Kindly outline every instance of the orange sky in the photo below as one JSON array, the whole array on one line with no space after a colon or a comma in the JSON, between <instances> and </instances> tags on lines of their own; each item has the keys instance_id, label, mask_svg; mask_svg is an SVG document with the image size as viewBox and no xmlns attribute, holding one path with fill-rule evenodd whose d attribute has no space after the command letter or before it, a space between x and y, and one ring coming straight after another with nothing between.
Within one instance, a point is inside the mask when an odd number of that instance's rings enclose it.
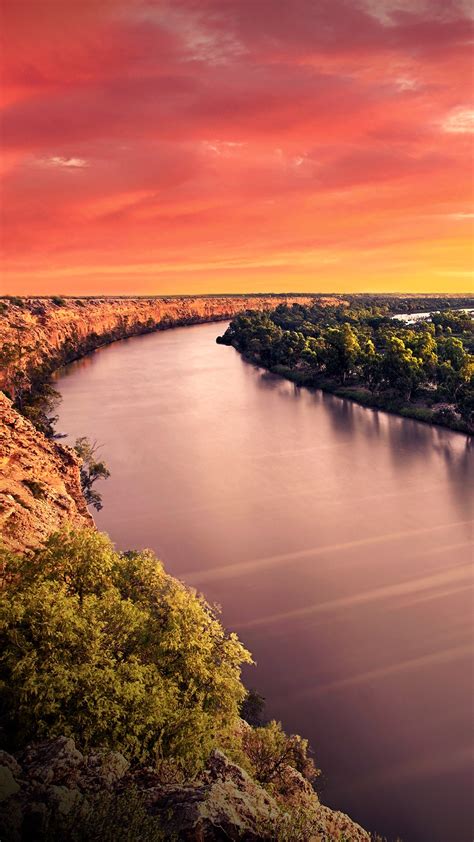
<instances>
[{"instance_id":1,"label":"orange sky","mask_svg":"<svg viewBox=\"0 0 474 842\"><path fill-rule=\"evenodd\" d=\"M2 291L21 294L176 293L252 291L355 291L359 290L466 291L472 288L472 191L473 71L467 0L162 0L0 0L3 15L2 72Z\"/></svg>"}]
</instances>

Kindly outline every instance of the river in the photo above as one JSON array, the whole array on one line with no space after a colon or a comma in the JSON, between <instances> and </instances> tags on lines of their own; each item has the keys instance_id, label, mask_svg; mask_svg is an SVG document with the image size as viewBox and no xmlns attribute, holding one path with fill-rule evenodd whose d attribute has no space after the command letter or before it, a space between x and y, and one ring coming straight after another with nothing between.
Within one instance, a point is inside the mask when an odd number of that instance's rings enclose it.
<instances>
[{"instance_id":1,"label":"river","mask_svg":"<svg viewBox=\"0 0 474 842\"><path fill-rule=\"evenodd\" d=\"M285 728L308 737L324 775L323 801L353 817L365 827L404 842L471 842L472 698L472 497L470 493L468 440L464 435L371 410L323 393L306 391L245 363L233 348L214 344L227 325L221 323L174 329L113 344L63 370L55 383L62 395L58 428L68 433L68 442L83 434L99 442L112 476L101 488L105 505L95 521L123 549L150 546L163 559L168 571L203 591L209 600L221 604L224 624L238 632L258 663L245 671L245 681L267 697L267 714L283 721Z\"/></svg>"}]
</instances>

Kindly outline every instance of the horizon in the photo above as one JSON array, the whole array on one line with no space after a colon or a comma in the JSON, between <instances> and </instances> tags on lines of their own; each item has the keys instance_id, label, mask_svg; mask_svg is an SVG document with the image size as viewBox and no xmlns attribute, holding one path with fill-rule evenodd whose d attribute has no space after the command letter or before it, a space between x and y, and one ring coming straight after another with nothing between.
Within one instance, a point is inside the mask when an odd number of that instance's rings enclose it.
<instances>
[{"instance_id":1,"label":"horizon","mask_svg":"<svg viewBox=\"0 0 474 842\"><path fill-rule=\"evenodd\" d=\"M454 285L459 295L471 292L473 260L472 161L472 18L465 0L384 0L378 4L370 0L261 0L256 4L243 0L81 0L63 4L58 0L7 0L3 5L2 286L9 295L144 296L283 294L291 286L308 295L375 294L447 294Z\"/></svg>"},{"instance_id":2,"label":"horizon","mask_svg":"<svg viewBox=\"0 0 474 842\"><path fill-rule=\"evenodd\" d=\"M375 290L358 290L354 291L344 290L319 291L305 290L289 290L275 291L270 289L265 291L247 290L238 292L234 291L225 291L193 293L188 292L160 293L129 293L97 292L89 294L61 293L40 294L34 293L0 293L0 299L20 298L25 300L32 299L48 299L59 297L66 299L100 299L104 298L139 299L162 298L243 297L280 297L287 296L322 297L327 298L345 295L355 297L373 296L384 297L397 297L408 298L451 297L474 298L474 293L469 290L465 292L448 290L435 292L431 290L406 292L394 290L383 291Z\"/></svg>"}]
</instances>

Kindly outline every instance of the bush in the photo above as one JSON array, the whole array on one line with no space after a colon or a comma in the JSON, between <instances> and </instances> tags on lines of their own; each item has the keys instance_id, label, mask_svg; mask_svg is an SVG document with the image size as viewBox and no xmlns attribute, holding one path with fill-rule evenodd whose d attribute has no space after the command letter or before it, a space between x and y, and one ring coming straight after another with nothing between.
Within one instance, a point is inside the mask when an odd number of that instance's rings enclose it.
<instances>
[{"instance_id":1,"label":"bush","mask_svg":"<svg viewBox=\"0 0 474 842\"><path fill-rule=\"evenodd\" d=\"M263 727L245 729L242 735L242 747L250 762L256 780L264 785L271 784L278 789L285 786L285 767L290 766L302 774L304 778L310 781L314 780L319 774L312 759L308 755L308 741L297 735L286 735L282 729L281 723L272 721Z\"/></svg>"},{"instance_id":2,"label":"bush","mask_svg":"<svg viewBox=\"0 0 474 842\"><path fill-rule=\"evenodd\" d=\"M81 487L86 501L88 505L92 505L99 512L103 507L101 494L92 486L99 480L104 480L110 477L110 473L105 463L97 458L98 445L89 441L87 437L79 437L74 444L74 450L82 461L80 472Z\"/></svg>"},{"instance_id":3,"label":"bush","mask_svg":"<svg viewBox=\"0 0 474 842\"><path fill-rule=\"evenodd\" d=\"M27 838L40 842L120 842L164 842L165 836L159 819L148 815L142 799L136 789L129 789L118 794L105 791L83 798L78 791L70 791L76 798L69 811L62 811L53 807L48 811L34 810L25 823L24 817L18 808L15 814L10 800L0 804L0 834L11 842L19 842Z\"/></svg>"},{"instance_id":4,"label":"bush","mask_svg":"<svg viewBox=\"0 0 474 842\"><path fill-rule=\"evenodd\" d=\"M428 423L431 423L433 420L433 411L428 408L412 406L413 407L402 407L399 411L400 415L410 418Z\"/></svg>"},{"instance_id":5,"label":"bush","mask_svg":"<svg viewBox=\"0 0 474 842\"><path fill-rule=\"evenodd\" d=\"M66 301L63 297L59 296L52 296L52 301L56 306L61 307L66 305Z\"/></svg>"},{"instance_id":6,"label":"bush","mask_svg":"<svg viewBox=\"0 0 474 842\"><path fill-rule=\"evenodd\" d=\"M202 598L165 573L160 562L149 552L118 554L107 537L90 528L79 531L65 530L50 537L43 547L22 558L3 550L4 587L0 595L0 721L8 748L17 749L29 740L60 735L72 736L82 748L100 745L122 752L131 759L152 762L168 759L189 775L198 770L220 738L237 721L239 707L246 693L240 679L240 665L252 659L234 634L226 634L209 605Z\"/></svg>"}]
</instances>

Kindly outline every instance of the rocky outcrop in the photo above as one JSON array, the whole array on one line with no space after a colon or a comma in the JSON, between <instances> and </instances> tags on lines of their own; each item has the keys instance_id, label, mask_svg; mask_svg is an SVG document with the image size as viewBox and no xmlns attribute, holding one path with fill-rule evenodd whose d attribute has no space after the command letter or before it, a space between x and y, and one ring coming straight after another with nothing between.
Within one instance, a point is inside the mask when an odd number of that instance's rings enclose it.
<instances>
[{"instance_id":1,"label":"rocky outcrop","mask_svg":"<svg viewBox=\"0 0 474 842\"><path fill-rule=\"evenodd\" d=\"M229 319L247 309L259 310L272 309L281 302L306 304L315 299L311 295L252 295L246 296L233 296L127 299L120 298L88 299L25 299L18 303L3 298L0 322L0 347L7 348L10 353L5 356L0 372L0 388L15 394L14 374L20 367L30 377L39 370L51 370L109 342L146 332L174 326ZM319 299L324 302L331 299Z\"/></svg>"},{"instance_id":2,"label":"rocky outcrop","mask_svg":"<svg viewBox=\"0 0 474 842\"><path fill-rule=\"evenodd\" d=\"M67 818L68 814L80 815L96 794L109 793L113 796L131 792L137 792L149 815L156 818L165 838L193 842L233 840L248 842L268 842L279 839L296 840L303 842L350 842L369 842L370 835L346 816L321 805L317 796L308 783L295 770L288 767L288 793L284 799L273 796L221 752L214 750L202 775L198 780L185 784L164 784L155 770L141 767L131 768L125 758L117 752L99 751L83 756L71 739L60 737L29 747L17 758L0 751L0 818L4 827L1 838L13 842L25 838L25 829L29 839L41 839L51 815L55 813ZM307 821L307 829L297 821L297 828L292 810L296 806L303 810Z\"/></svg>"},{"instance_id":3,"label":"rocky outcrop","mask_svg":"<svg viewBox=\"0 0 474 842\"><path fill-rule=\"evenodd\" d=\"M23 550L38 546L48 534L56 530L66 521L77 527L92 525L93 521L87 509L81 489L79 471L80 461L73 450L46 438L12 407L11 401L0 392L0 533L5 544L15 550Z\"/></svg>"}]
</instances>

